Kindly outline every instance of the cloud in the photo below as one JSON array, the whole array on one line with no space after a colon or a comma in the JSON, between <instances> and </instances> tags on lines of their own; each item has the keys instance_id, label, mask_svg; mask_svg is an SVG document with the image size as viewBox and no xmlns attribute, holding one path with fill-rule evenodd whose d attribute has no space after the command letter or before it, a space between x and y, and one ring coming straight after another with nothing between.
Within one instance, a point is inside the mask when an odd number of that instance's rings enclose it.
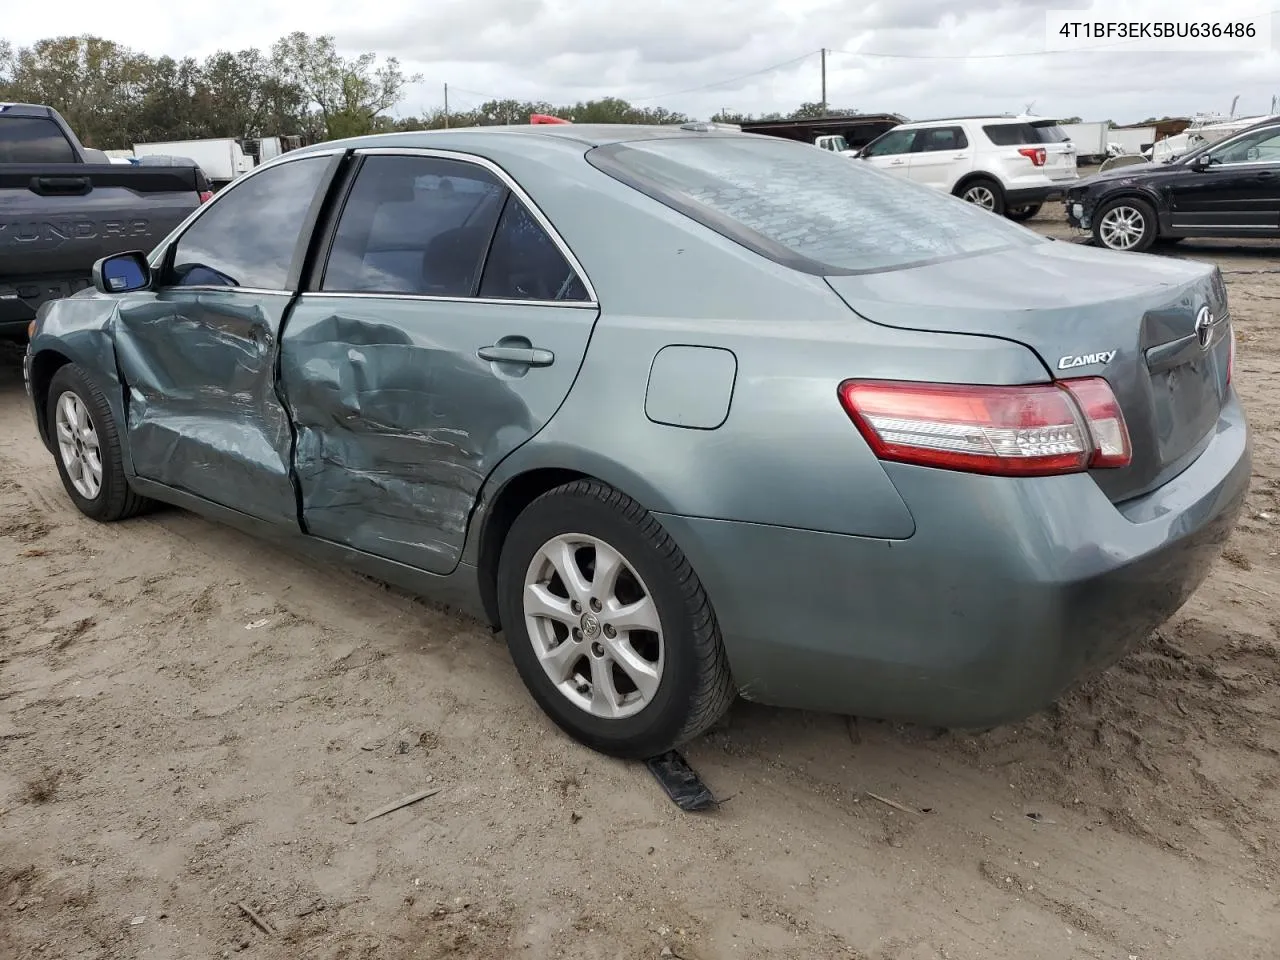
<instances>
[{"instance_id":1,"label":"cloud","mask_svg":"<svg viewBox=\"0 0 1280 960\"><path fill-rule=\"evenodd\" d=\"M1121 120L1226 109L1239 93L1241 112L1264 113L1280 90L1280 55L1276 51L1226 54L1138 53L1116 46L1091 52L1046 53L1045 11L1079 9L1082 19L1226 20L1259 10L1255 2L1219 0L1211 13L1187 0L971 0L961 7L952 0L882 0L862 5L840 0L651 0L506 0L381 0L372 15L346 0L221 0L216 18L193 18L180 8L156 8L142 18L119 17L94 0L63 0L59 21L158 54L203 56L217 48L265 47L294 28L335 35L342 50L398 56L407 70L425 77L399 109L403 115L439 106L448 82L452 105L467 108L493 96L566 102L611 95L707 117L723 107L745 112L784 110L821 98L820 48L826 47L828 101L870 112L893 111L913 117L1019 110L1032 101L1037 114ZM5 37L24 45L49 34L48 19L37 5L11 3L5 14Z\"/></svg>"}]
</instances>

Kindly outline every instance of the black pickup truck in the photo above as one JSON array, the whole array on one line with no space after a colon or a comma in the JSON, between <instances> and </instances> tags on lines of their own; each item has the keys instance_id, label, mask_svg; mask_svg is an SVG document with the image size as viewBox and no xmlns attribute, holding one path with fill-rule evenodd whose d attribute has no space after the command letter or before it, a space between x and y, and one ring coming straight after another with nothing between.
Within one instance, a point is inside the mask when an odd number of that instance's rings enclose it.
<instances>
[{"instance_id":1,"label":"black pickup truck","mask_svg":"<svg viewBox=\"0 0 1280 960\"><path fill-rule=\"evenodd\" d=\"M28 325L44 301L65 297L90 285L92 266L98 259L115 252L150 249L212 194L203 173L194 166L148 166L113 163L100 151L84 147L57 111L50 107L24 104L0 104L0 339L25 339Z\"/></svg>"}]
</instances>

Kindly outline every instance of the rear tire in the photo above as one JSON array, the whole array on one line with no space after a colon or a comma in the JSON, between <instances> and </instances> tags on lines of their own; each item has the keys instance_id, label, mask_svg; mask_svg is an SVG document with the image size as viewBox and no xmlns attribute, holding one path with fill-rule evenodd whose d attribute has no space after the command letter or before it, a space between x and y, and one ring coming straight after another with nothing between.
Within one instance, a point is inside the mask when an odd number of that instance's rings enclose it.
<instances>
[{"instance_id":1,"label":"rear tire","mask_svg":"<svg viewBox=\"0 0 1280 960\"><path fill-rule=\"evenodd\" d=\"M1093 219L1092 232L1095 242L1105 248L1122 252L1142 252L1148 250L1157 238L1158 224L1154 208L1143 199L1132 197L1122 197L1104 204L1097 210Z\"/></svg>"},{"instance_id":2,"label":"rear tire","mask_svg":"<svg viewBox=\"0 0 1280 960\"><path fill-rule=\"evenodd\" d=\"M54 457L64 488L79 511L87 517L100 522L113 522L129 518L143 511L151 502L131 490L123 469L123 458L116 425L107 399L77 364L67 364L58 369L51 379L45 403L48 433L54 448Z\"/></svg>"},{"instance_id":3,"label":"rear tire","mask_svg":"<svg viewBox=\"0 0 1280 960\"><path fill-rule=\"evenodd\" d=\"M956 195L967 202L972 203L997 215L1003 215L1006 207L1003 188L996 180L988 177L977 177L966 182L956 191Z\"/></svg>"},{"instance_id":4,"label":"rear tire","mask_svg":"<svg viewBox=\"0 0 1280 960\"><path fill-rule=\"evenodd\" d=\"M1042 208L1042 204L1033 204L1008 208L1005 215L1010 219L1019 222L1023 222L1031 220L1039 213Z\"/></svg>"},{"instance_id":5,"label":"rear tire","mask_svg":"<svg viewBox=\"0 0 1280 960\"><path fill-rule=\"evenodd\" d=\"M705 732L725 714L736 696L716 617L703 587L683 553L653 516L626 495L598 481L580 480L558 487L535 500L517 517L503 545L498 572L499 614L512 659L530 693L552 720L575 740L599 752L629 760L654 757Z\"/></svg>"}]
</instances>

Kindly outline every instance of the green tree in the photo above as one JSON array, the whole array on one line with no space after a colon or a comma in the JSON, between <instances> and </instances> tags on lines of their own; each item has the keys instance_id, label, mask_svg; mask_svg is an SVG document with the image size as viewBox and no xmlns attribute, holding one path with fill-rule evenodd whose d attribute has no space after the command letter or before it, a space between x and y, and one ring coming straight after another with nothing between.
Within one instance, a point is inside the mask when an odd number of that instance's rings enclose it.
<instances>
[{"instance_id":1,"label":"green tree","mask_svg":"<svg viewBox=\"0 0 1280 960\"><path fill-rule=\"evenodd\" d=\"M272 75L277 81L301 91L308 104L316 107L319 123L326 138L343 138L373 132L378 126L378 118L402 101L406 85L421 81L421 75L405 76L396 58L388 58L380 64L374 53L365 53L350 59L343 57L337 50L333 36L312 37L298 30L278 41L271 51Z\"/></svg>"}]
</instances>

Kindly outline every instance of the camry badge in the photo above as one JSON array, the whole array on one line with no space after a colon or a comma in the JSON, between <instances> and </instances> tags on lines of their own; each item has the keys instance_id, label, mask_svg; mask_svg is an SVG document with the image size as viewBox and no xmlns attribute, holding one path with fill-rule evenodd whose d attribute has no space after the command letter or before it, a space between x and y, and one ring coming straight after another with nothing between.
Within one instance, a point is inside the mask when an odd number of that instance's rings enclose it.
<instances>
[{"instance_id":1,"label":"camry badge","mask_svg":"<svg viewBox=\"0 0 1280 960\"><path fill-rule=\"evenodd\" d=\"M1105 365L1115 357L1117 351L1112 350L1080 355L1070 355L1061 357L1057 363L1057 369L1062 370L1097 364Z\"/></svg>"}]
</instances>

